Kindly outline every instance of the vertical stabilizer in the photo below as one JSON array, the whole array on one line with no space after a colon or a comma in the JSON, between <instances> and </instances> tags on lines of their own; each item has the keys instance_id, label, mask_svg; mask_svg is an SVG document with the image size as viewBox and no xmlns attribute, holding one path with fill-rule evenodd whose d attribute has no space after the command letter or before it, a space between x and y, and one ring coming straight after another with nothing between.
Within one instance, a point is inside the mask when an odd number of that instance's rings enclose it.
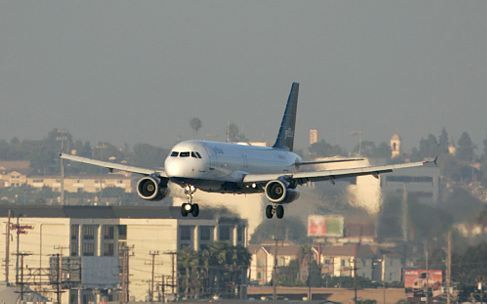
<instances>
[{"instance_id":1,"label":"vertical stabilizer","mask_svg":"<svg viewBox=\"0 0 487 304\"><path fill-rule=\"evenodd\" d=\"M292 85L285 110L282 120L278 135L275 143L273 146L274 148L287 150L291 151L293 150L295 127L297 107L299 88L299 83L295 82Z\"/></svg>"}]
</instances>

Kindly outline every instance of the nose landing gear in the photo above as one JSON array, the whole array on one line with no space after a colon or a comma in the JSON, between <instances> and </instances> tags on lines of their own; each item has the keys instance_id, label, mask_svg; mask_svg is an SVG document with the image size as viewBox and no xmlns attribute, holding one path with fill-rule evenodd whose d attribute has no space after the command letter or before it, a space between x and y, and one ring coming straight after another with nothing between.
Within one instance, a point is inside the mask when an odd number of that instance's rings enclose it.
<instances>
[{"instance_id":1,"label":"nose landing gear","mask_svg":"<svg viewBox=\"0 0 487 304\"><path fill-rule=\"evenodd\" d=\"M198 204L192 202L194 192L196 191L196 187L189 185L187 185L184 189L185 195L187 196L188 202L182 204L181 209L181 215L184 217L191 213L193 217L197 217L199 214L199 208Z\"/></svg>"},{"instance_id":2,"label":"nose landing gear","mask_svg":"<svg viewBox=\"0 0 487 304\"><path fill-rule=\"evenodd\" d=\"M198 204L194 203L183 203L181 207L181 215L184 217L191 213L194 216L192 217L197 217L199 214L199 208Z\"/></svg>"},{"instance_id":3,"label":"nose landing gear","mask_svg":"<svg viewBox=\"0 0 487 304\"><path fill-rule=\"evenodd\" d=\"M275 216L279 219L283 218L284 214L284 209L282 205L279 205L274 204L270 205L267 205L265 211L266 216L269 220L270 219L272 218L275 213L277 215Z\"/></svg>"}]
</instances>

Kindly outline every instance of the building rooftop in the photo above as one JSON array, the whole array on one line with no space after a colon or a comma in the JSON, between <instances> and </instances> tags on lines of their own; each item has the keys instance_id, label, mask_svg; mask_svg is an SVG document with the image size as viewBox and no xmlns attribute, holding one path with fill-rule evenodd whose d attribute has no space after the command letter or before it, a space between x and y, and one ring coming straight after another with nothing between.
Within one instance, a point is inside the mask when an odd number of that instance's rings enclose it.
<instances>
[{"instance_id":1,"label":"building rooftop","mask_svg":"<svg viewBox=\"0 0 487 304\"><path fill-rule=\"evenodd\" d=\"M31 169L31 165L30 161L16 160L12 160L14 161L0 161L0 172L3 171L10 171L14 170L19 171L27 171Z\"/></svg>"},{"instance_id":2,"label":"building rooftop","mask_svg":"<svg viewBox=\"0 0 487 304\"><path fill-rule=\"evenodd\" d=\"M145 219L210 219L219 219L219 222L231 222L236 220L243 221L237 217L223 212L218 209L202 208L198 217L194 218L190 215L187 217L181 217L180 207L164 206L71 206L46 205L27 205L0 204L0 217L8 217L8 210L11 210L13 216L19 215L23 217L46 218L88 218L105 219L122 218Z\"/></svg>"},{"instance_id":3,"label":"building rooftop","mask_svg":"<svg viewBox=\"0 0 487 304\"><path fill-rule=\"evenodd\" d=\"M321 250L321 255L326 256L355 256L359 258L363 258L374 257L374 254L370 246L365 245L351 244L339 246L326 246L319 248L315 247L316 252L320 252Z\"/></svg>"},{"instance_id":4,"label":"building rooftop","mask_svg":"<svg viewBox=\"0 0 487 304\"><path fill-rule=\"evenodd\" d=\"M302 246L294 245L285 245L279 244L277 247L277 255L280 256L298 256L301 251ZM276 249L275 245L258 245L254 244L248 246L248 250L253 254L256 254L259 250L264 249L268 254L272 255L276 252L275 249Z\"/></svg>"}]
</instances>

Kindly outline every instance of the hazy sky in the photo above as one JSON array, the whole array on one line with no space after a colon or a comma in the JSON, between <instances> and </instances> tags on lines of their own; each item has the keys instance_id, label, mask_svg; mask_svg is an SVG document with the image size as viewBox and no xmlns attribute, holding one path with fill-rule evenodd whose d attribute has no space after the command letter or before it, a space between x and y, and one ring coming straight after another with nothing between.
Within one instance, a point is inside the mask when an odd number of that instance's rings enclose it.
<instances>
[{"instance_id":1,"label":"hazy sky","mask_svg":"<svg viewBox=\"0 0 487 304\"><path fill-rule=\"evenodd\" d=\"M303 147L307 141L309 128L318 128L321 138L349 147L356 140L350 135L353 130L363 130L364 138L376 141L387 140L394 131L399 132L407 145L416 144L421 136L431 132L438 135L443 125L456 140L462 130L467 130L478 144L487 136L487 1L342 1L118 1L14 1L0 0L0 138L42 138L52 127L66 128L76 137L95 141L104 140L116 143L150 142L160 146L170 146L178 140L193 137L188 121L196 115L203 121L200 137L223 139L228 121L235 122L250 139L274 141L292 80L300 81L301 87L297 126L297 147Z\"/></svg>"}]
</instances>

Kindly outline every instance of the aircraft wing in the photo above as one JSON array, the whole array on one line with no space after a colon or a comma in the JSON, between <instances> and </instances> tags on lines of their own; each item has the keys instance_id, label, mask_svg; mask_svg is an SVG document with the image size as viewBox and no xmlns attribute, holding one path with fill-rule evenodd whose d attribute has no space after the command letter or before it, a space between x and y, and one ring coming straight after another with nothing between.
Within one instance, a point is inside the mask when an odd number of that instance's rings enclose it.
<instances>
[{"instance_id":1,"label":"aircraft wing","mask_svg":"<svg viewBox=\"0 0 487 304\"><path fill-rule=\"evenodd\" d=\"M110 162L97 160L79 156L61 153L60 158L68 160L97 166L106 168L110 170L110 171L117 170L145 175L149 175L156 174L162 177L166 177L165 171L161 170L157 170L139 167Z\"/></svg>"},{"instance_id":2,"label":"aircraft wing","mask_svg":"<svg viewBox=\"0 0 487 304\"><path fill-rule=\"evenodd\" d=\"M344 169L316 171L309 171L290 173L260 174L249 174L244 177L243 183L261 183L280 178L297 181L299 185L311 181L336 180L334 179L366 175L372 175L378 178L378 174L391 172L397 169L420 167L433 163L436 164L436 159L434 160L430 160L398 164L374 166Z\"/></svg>"},{"instance_id":3,"label":"aircraft wing","mask_svg":"<svg viewBox=\"0 0 487 304\"><path fill-rule=\"evenodd\" d=\"M306 165L325 164L330 163L347 162L364 160L364 158L346 158L344 159L331 159L321 160L305 161L297 162L295 165L297 166Z\"/></svg>"}]
</instances>

